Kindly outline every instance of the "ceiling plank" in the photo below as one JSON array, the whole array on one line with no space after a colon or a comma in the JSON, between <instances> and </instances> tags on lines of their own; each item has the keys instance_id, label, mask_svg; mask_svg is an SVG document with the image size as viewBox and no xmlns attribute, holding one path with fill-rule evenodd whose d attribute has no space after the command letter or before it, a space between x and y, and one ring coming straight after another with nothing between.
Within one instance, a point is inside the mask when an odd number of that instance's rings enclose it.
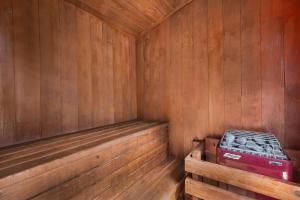
<instances>
[{"instance_id":1,"label":"ceiling plank","mask_svg":"<svg viewBox=\"0 0 300 200\"><path fill-rule=\"evenodd\" d=\"M140 36L144 34L155 27L162 22L167 18L192 1L193 0L64 0L75 5L87 11L101 19L112 26L118 29L133 35L136 36Z\"/></svg>"},{"instance_id":2,"label":"ceiling plank","mask_svg":"<svg viewBox=\"0 0 300 200\"><path fill-rule=\"evenodd\" d=\"M180 4L176 7L169 13L165 16L159 20L154 24L147 29L146 28L143 32L139 33L138 39L139 38L140 38L148 32L153 29L175 13L183 8L192 2L194 0L183 0L181 4Z\"/></svg>"}]
</instances>

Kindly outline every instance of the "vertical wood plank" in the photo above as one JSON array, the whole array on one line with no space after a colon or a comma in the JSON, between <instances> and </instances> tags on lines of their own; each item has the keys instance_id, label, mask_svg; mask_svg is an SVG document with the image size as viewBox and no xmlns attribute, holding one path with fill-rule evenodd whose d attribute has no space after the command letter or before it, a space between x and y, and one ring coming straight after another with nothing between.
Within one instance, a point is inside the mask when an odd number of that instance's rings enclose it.
<instances>
[{"instance_id":1,"label":"vertical wood plank","mask_svg":"<svg viewBox=\"0 0 300 200\"><path fill-rule=\"evenodd\" d=\"M145 56L145 41L144 37L137 41L137 49L136 47L137 53L137 68L136 66L137 74L137 114L138 118L143 118L144 116L144 97L145 93L144 84L144 75L145 61L146 57Z\"/></svg>"},{"instance_id":2,"label":"vertical wood plank","mask_svg":"<svg viewBox=\"0 0 300 200\"><path fill-rule=\"evenodd\" d=\"M8 145L14 142L15 136L15 94L14 71L14 52L13 45L14 47L13 34L13 9L11 0L4 0L0 2L0 66L0 142L1 140L0 146Z\"/></svg>"},{"instance_id":3,"label":"vertical wood plank","mask_svg":"<svg viewBox=\"0 0 300 200\"><path fill-rule=\"evenodd\" d=\"M182 104L183 125L183 129L182 133L183 135L184 151L184 155L186 155L191 151L193 144L192 145L193 138L197 136L197 131L195 128L196 122L194 118L194 114L193 107L195 107L196 101L199 99L194 98L195 90L191 87L197 79L196 75L199 75L193 72L197 71L193 63L193 59L194 59L192 51L194 46L193 29L193 23L188 23L193 21L193 7L187 7L181 11L184 16L182 21L181 32L182 42L181 46L182 50L182 67L182 76L181 95L183 106ZM184 99L189 99L189 103L184 103Z\"/></svg>"},{"instance_id":4,"label":"vertical wood plank","mask_svg":"<svg viewBox=\"0 0 300 200\"><path fill-rule=\"evenodd\" d=\"M260 53L260 0L243 0L241 7L241 25L242 23L241 32L241 41L242 63L241 67L242 69L242 124L244 128L249 129L261 129L261 76Z\"/></svg>"},{"instance_id":5,"label":"vertical wood plank","mask_svg":"<svg viewBox=\"0 0 300 200\"><path fill-rule=\"evenodd\" d=\"M161 28L153 30L152 34L147 35L145 51L146 55L144 74L145 85L144 85L146 93L144 95L144 100L147 107L145 107L145 113L147 118L153 120L158 120L164 117L164 105L162 104L163 96L162 98L164 85L163 84L163 74L164 68L160 67L165 58L165 54L164 43L161 33L162 33ZM155 109L158 112L150 112ZM150 57L152 59L146 59Z\"/></svg>"},{"instance_id":6,"label":"vertical wood plank","mask_svg":"<svg viewBox=\"0 0 300 200\"><path fill-rule=\"evenodd\" d=\"M60 21L59 14L59 0L39 0L39 13L40 41L41 65L41 115L42 137L46 137L55 135L61 133L62 129L62 120L61 111L62 107L61 102L61 88L60 65L60 50L59 46L62 41L60 41L60 29L59 25Z\"/></svg>"},{"instance_id":7,"label":"vertical wood plank","mask_svg":"<svg viewBox=\"0 0 300 200\"><path fill-rule=\"evenodd\" d=\"M103 100L104 104L105 105L101 107L105 107L107 106L107 110L106 108L103 109L106 111L104 115L105 117L105 122L110 123L114 122L115 119L114 114L114 65L113 61L114 55L112 39L112 32L111 27L107 26L109 25L104 24L103 29L103 31L104 39L106 38L107 39L102 41L104 42L102 50L104 55L104 70L106 75L104 76L104 80L102 81L106 82L102 84L102 89L103 91L106 95Z\"/></svg>"},{"instance_id":8,"label":"vertical wood plank","mask_svg":"<svg viewBox=\"0 0 300 200\"><path fill-rule=\"evenodd\" d=\"M122 109L123 107L122 98L123 100L123 93L122 86L124 83L121 76L121 72L123 65L122 60L121 62L122 45L120 36L117 31L113 30L112 32L113 36L113 68L114 72L113 79L114 85L114 113L115 121L118 122L122 121L123 117Z\"/></svg>"},{"instance_id":9,"label":"vertical wood plank","mask_svg":"<svg viewBox=\"0 0 300 200\"><path fill-rule=\"evenodd\" d=\"M170 98L169 102L170 122L170 146L171 150L176 156L183 157L184 155L184 143L181 141L184 141L183 128L183 121L182 108L183 104L181 95L182 77L182 66L181 61L182 55L182 51L181 47L182 39L179 32L176 30L181 30L182 24L182 19L183 17L181 12L174 15L170 20L170 52L171 56L170 65L168 70L170 83L169 92Z\"/></svg>"},{"instance_id":10,"label":"vertical wood plank","mask_svg":"<svg viewBox=\"0 0 300 200\"><path fill-rule=\"evenodd\" d=\"M92 53L92 70L93 104L93 126L100 126L104 124L111 123L114 121L113 104L113 77L112 54L112 44L107 41L103 39L104 31L106 31L105 25L99 20L91 15L91 29Z\"/></svg>"},{"instance_id":11,"label":"vertical wood plank","mask_svg":"<svg viewBox=\"0 0 300 200\"><path fill-rule=\"evenodd\" d=\"M130 83L129 89L129 93L131 101L130 102L131 107L129 111L129 119L136 119L137 117L137 82L133 80L137 80L136 61L136 42L134 37L132 36L128 36L129 44L128 48L129 52L128 56L129 62L129 85Z\"/></svg>"},{"instance_id":12,"label":"vertical wood plank","mask_svg":"<svg viewBox=\"0 0 300 200\"><path fill-rule=\"evenodd\" d=\"M146 86L142 86L143 92L138 91L139 105L141 112L140 116L147 118L159 118L165 115L170 122L170 135L171 151L177 155L184 154L189 148L189 142L195 136L192 132L197 131L196 137L201 138L217 132L222 133L225 128L261 129L273 132L278 136L280 140L291 148L299 148L297 142L299 126L297 115L299 111L298 99L298 51L296 47L299 42L299 16L300 2L295 0L284 1L280 0L269 1L255 0L214 0L210 1L195 1L176 13L138 42L138 54L148 62L141 67L137 67L144 78L153 77L166 66L164 78L166 83L159 82L160 88L149 79ZM166 97L160 96L166 100L157 100L154 105L152 97L162 92L165 86ZM155 54L163 51L165 42L170 50L162 58ZM163 36L166 29L166 24L168 24L170 33L167 42ZM167 108L165 114L161 113L160 104L164 105L164 101ZM192 29L193 51L189 44L190 35ZM186 11L195 7L195 12L193 17ZM162 64L161 59L167 62L169 53L170 57L169 64ZM194 91L194 97L190 97L190 91ZM210 80L206 79L209 70ZM209 60L209 69L207 65L207 56ZM209 131L207 125L207 119L209 119ZM207 31L210 37L207 42ZM219 115L224 107L223 115ZM193 76L198 77L193 81ZM223 70L219 68L223 64ZM145 94L147 98L143 100ZM210 110L206 110L209 105Z\"/></svg>"},{"instance_id":13,"label":"vertical wood plank","mask_svg":"<svg viewBox=\"0 0 300 200\"><path fill-rule=\"evenodd\" d=\"M221 135L224 131L224 82L223 57L223 25L222 21L223 17L222 12L222 0L209 0L208 3L208 54L209 76L209 134L216 135Z\"/></svg>"},{"instance_id":14,"label":"vertical wood plank","mask_svg":"<svg viewBox=\"0 0 300 200\"><path fill-rule=\"evenodd\" d=\"M122 88L122 97L124 97L120 100L123 101L122 110L122 121L126 121L125 120L130 118L130 110L132 109L130 91L131 87L130 80L131 76L130 78L129 53L129 41L128 37L122 34L121 35L121 40L120 42L122 43L121 48L121 57L120 55L121 61L121 65L118 67L121 67L120 73L120 77L121 77L123 81Z\"/></svg>"},{"instance_id":15,"label":"vertical wood plank","mask_svg":"<svg viewBox=\"0 0 300 200\"><path fill-rule=\"evenodd\" d=\"M62 41L64 41L62 44L62 64L61 68L62 74L61 73L62 81L62 123L63 131L66 132L76 131L78 128L78 87L77 83L78 79L77 66L77 41L78 43L76 16L76 7L64 1L62 4L62 11L61 9L62 20L61 24L62 30Z\"/></svg>"},{"instance_id":16,"label":"vertical wood plank","mask_svg":"<svg viewBox=\"0 0 300 200\"><path fill-rule=\"evenodd\" d=\"M241 64L241 33L240 35L241 27L241 0L223 0L223 30L224 34L223 43L223 56L224 78L224 125L225 129L232 128L241 128Z\"/></svg>"},{"instance_id":17,"label":"vertical wood plank","mask_svg":"<svg viewBox=\"0 0 300 200\"><path fill-rule=\"evenodd\" d=\"M208 29L207 31L208 23L208 1L204 0L194 1L189 5L193 8L193 21L192 19L193 27L193 61L195 77L194 84L191 88L193 88L194 92L195 104L192 110L193 110L196 124L195 133L196 138L203 139L208 130L209 109L208 108L209 103L208 92L209 87L208 84L208 48Z\"/></svg>"},{"instance_id":18,"label":"vertical wood plank","mask_svg":"<svg viewBox=\"0 0 300 200\"><path fill-rule=\"evenodd\" d=\"M261 47L262 87L262 118L263 126L266 130L275 134L280 141L284 144L284 56L283 52L284 46L284 36L282 12L282 0L262 0L261 15Z\"/></svg>"},{"instance_id":19,"label":"vertical wood plank","mask_svg":"<svg viewBox=\"0 0 300 200\"><path fill-rule=\"evenodd\" d=\"M170 51L170 20L167 20L163 22L163 26L161 28L161 37L164 42L162 44L162 48L161 52L162 54L160 58L161 60L161 65L166 67L163 68L161 73L162 73L161 77L162 81L162 88L161 86L162 92L161 101L163 112L163 116L161 116L160 120L167 121L168 121L169 115L169 107L170 109L169 100L169 76L170 72L168 72L170 63L171 56Z\"/></svg>"},{"instance_id":20,"label":"vertical wood plank","mask_svg":"<svg viewBox=\"0 0 300 200\"><path fill-rule=\"evenodd\" d=\"M101 89L102 89L101 84L101 70L104 65L105 65L104 60L102 45L104 45L102 31L103 33L103 23L93 16L90 16L90 21L91 25L90 29L91 33L91 54L92 58L91 58L92 80L92 122L93 126L98 126L102 125L103 121L102 115L103 113L101 109L102 103L100 100L101 96L103 95Z\"/></svg>"},{"instance_id":21,"label":"vertical wood plank","mask_svg":"<svg viewBox=\"0 0 300 200\"><path fill-rule=\"evenodd\" d=\"M132 105L132 102L137 102L132 98L136 98L131 95L130 90L133 90L131 82L133 78L135 81L135 75L131 75L130 72L136 73L134 69L132 72L131 68L135 66L130 66L130 61L129 57L130 53L129 47L130 43L129 38L125 35L118 32L114 30L113 33L113 56L114 64L113 62L114 76L114 106L115 120L116 122L125 121L131 119L130 115L131 111L137 105Z\"/></svg>"},{"instance_id":22,"label":"vertical wood plank","mask_svg":"<svg viewBox=\"0 0 300 200\"><path fill-rule=\"evenodd\" d=\"M118 100L116 104L119 110L118 121L124 121L135 119L137 115L136 78L136 50L134 37L115 30L105 24L106 30L95 30L90 23L92 15L65 1L57 0L31 0L27 1L15 0L3 0L0 4L0 59L0 146L13 144L78 130L114 123L114 95ZM97 50L91 37L98 37L99 33ZM116 59L116 76L114 81L114 59ZM118 90L113 91L114 82L119 85ZM102 24L101 20L93 16L97 23ZM113 48L113 41L117 42ZM114 56L114 51L118 54Z\"/></svg>"},{"instance_id":23,"label":"vertical wood plank","mask_svg":"<svg viewBox=\"0 0 300 200\"><path fill-rule=\"evenodd\" d=\"M77 50L77 58L78 76L77 74L78 80L78 118L78 128L82 130L83 129L87 129L92 127L92 92L91 57L91 43L92 43L90 35L91 35L90 30L90 17L88 13L80 9L76 9L77 33L78 34L77 45L78 49Z\"/></svg>"},{"instance_id":24,"label":"vertical wood plank","mask_svg":"<svg viewBox=\"0 0 300 200\"><path fill-rule=\"evenodd\" d=\"M14 27L14 35L15 43L14 47L15 63L16 111L17 134L16 139L18 142L23 141L40 138L41 134L40 125L40 57L39 34L39 19L38 0L32 0L25 1L21 0L14 0L13 3Z\"/></svg>"},{"instance_id":25,"label":"vertical wood plank","mask_svg":"<svg viewBox=\"0 0 300 200\"><path fill-rule=\"evenodd\" d=\"M300 103L300 64L300 52L299 48L300 42L300 16L299 12L300 8L300 2L296 0L288 0L284 2L284 14L285 18L284 37L285 49L284 47L285 69L285 132L285 146L289 148L293 148L295 149L300 148L299 141L299 136L300 125L299 121Z\"/></svg>"}]
</instances>

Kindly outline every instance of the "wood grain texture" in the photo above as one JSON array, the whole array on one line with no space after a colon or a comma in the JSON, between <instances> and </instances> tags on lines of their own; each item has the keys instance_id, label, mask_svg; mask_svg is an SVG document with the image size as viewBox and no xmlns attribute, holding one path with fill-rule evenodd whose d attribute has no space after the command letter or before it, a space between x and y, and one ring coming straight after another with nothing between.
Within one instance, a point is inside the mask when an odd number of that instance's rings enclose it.
<instances>
[{"instance_id":1,"label":"wood grain texture","mask_svg":"<svg viewBox=\"0 0 300 200\"><path fill-rule=\"evenodd\" d=\"M195 78L193 71L197 72L193 64L193 52L192 54L195 36L192 28L194 23L189 23L188 19L194 15L193 9L185 9L181 16L181 23L179 28L177 29L182 30L181 37L178 33L179 40L177 40L181 42L180 57L177 57L181 60L177 63L181 69L179 74L181 81L180 91L181 95L181 110L180 117L182 121L182 127L180 137L183 138L183 149L185 154L189 152L192 145L191 138L193 138L195 133L196 129L195 130L196 125L192 115L190 113L197 100L193 98L194 94L193 90L190 90L190 86L196 81L196 76ZM191 99L190 104L184 104L185 98ZM190 126L189 130L185 127ZM187 18L183 16L192 16ZM172 41L175 43L177 41ZM163 78L160 79L164 80ZM185 137L182 136L185 135Z\"/></svg>"},{"instance_id":2,"label":"wood grain texture","mask_svg":"<svg viewBox=\"0 0 300 200\"><path fill-rule=\"evenodd\" d=\"M192 178L187 178L185 181L185 188L186 193L199 198L202 199L207 199L216 200L220 199L229 200L235 199L236 200L254 200L251 198L249 198L245 196L239 195L235 193L221 189L221 188L208 184L201 182L196 181L191 179Z\"/></svg>"},{"instance_id":3,"label":"wood grain texture","mask_svg":"<svg viewBox=\"0 0 300 200\"><path fill-rule=\"evenodd\" d=\"M128 200L141 199L149 200L154 199L161 200L163 199L170 200L173 195L175 196L176 191L180 185L180 181L183 177L183 167L181 161L171 160L167 160L167 164L161 165L149 172L138 180L127 189L118 195L117 194L115 200L119 200L126 199Z\"/></svg>"},{"instance_id":4,"label":"wood grain texture","mask_svg":"<svg viewBox=\"0 0 300 200\"><path fill-rule=\"evenodd\" d=\"M78 88L78 128L81 130L93 127L92 126L92 80L91 57L91 42L92 44L91 35L91 31L90 14L82 10L77 9L76 15L78 40L77 39L78 47L78 55L77 59L78 73L78 78L77 82Z\"/></svg>"},{"instance_id":5,"label":"wood grain texture","mask_svg":"<svg viewBox=\"0 0 300 200\"><path fill-rule=\"evenodd\" d=\"M242 97L242 127L249 129L261 129L261 80L260 47L260 0L246 0L242 2L241 9L241 48L242 56L241 54Z\"/></svg>"},{"instance_id":6,"label":"wood grain texture","mask_svg":"<svg viewBox=\"0 0 300 200\"><path fill-rule=\"evenodd\" d=\"M113 59L114 60L113 67L114 72L113 81L114 91L116 92L114 96L114 105L115 109L114 110L115 118L116 122L120 122L125 120L129 115L131 107L128 103L130 102L130 94L129 89L130 85L129 62L129 51L128 46L130 41L122 35L118 34L118 31L115 31L111 34L115 35L113 38L113 52L114 50Z\"/></svg>"},{"instance_id":7,"label":"wood grain texture","mask_svg":"<svg viewBox=\"0 0 300 200\"><path fill-rule=\"evenodd\" d=\"M78 58L77 41L79 38L77 30L77 24L75 19L77 18L75 6L65 2L62 2L62 25L64 28L62 32L63 35L62 38L64 42L62 44L62 68L61 72L62 80L62 122L63 132L70 132L74 131L78 129L78 87L77 83L78 79L78 67L76 59Z\"/></svg>"},{"instance_id":8,"label":"wood grain texture","mask_svg":"<svg viewBox=\"0 0 300 200\"><path fill-rule=\"evenodd\" d=\"M15 70L14 63L14 51L13 44L14 40L13 31L13 21L12 0L5 0L0 2L0 44L0 81L0 133L1 135L0 140L2 144L6 145L12 143L15 139L16 128L15 123L15 87L14 74Z\"/></svg>"},{"instance_id":9,"label":"wood grain texture","mask_svg":"<svg viewBox=\"0 0 300 200\"><path fill-rule=\"evenodd\" d=\"M114 122L114 106L113 104L114 100L113 89L113 54L112 43L108 41L104 37L109 30L104 23L99 20L95 17L91 15L91 40L93 41L91 45L92 47L92 101L93 105L92 116L92 122L93 126L99 126L105 124ZM103 74L107 74L104 77ZM104 107L102 105L108 105Z\"/></svg>"},{"instance_id":10,"label":"wood grain texture","mask_svg":"<svg viewBox=\"0 0 300 200\"><path fill-rule=\"evenodd\" d=\"M40 96L41 104L41 120L42 136L45 137L58 134L62 132L62 105L61 82L60 72L61 72L61 62L60 54L61 50L59 45L61 40L56 38L61 38L61 32L59 24L60 22L60 4L58 0L40 0L39 3L39 11L40 43L41 63L40 61L41 69L41 98Z\"/></svg>"},{"instance_id":11,"label":"wood grain texture","mask_svg":"<svg viewBox=\"0 0 300 200\"><path fill-rule=\"evenodd\" d=\"M130 34L137 36L145 34L150 30L156 26L163 21L172 14L192 1L193 0L167 0L153 1L141 0L137 1L131 0L112 0L110 1L106 0L102 1L88 0L66 0L80 7L93 13L103 20L107 22L113 26Z\"/></svg>"},{"instance_id":12,"label":"wood grain texture","mask_svg":"<svg viewBox=\"0 0 300 200\"><path fill-rule=\"evenodd\" d=\"M30 198L39 199L61 199L70 198L84 192L86 188L92 187L99 182L104 182L109 185L118 185L121 178L126 181L133 171L139 168L151 160L157 158L160 154L164 154L164 160L167 155L167 144L168 140L166 123L150 123L138 121L133 121L122 123L72 134L60 137L34 142L23 146L21 151L16 147L12 147L1 151L14 152L14 158L7 157L1 159L1 173L0 184L1 192L0 199L26 199ZM82 137L78 144L74 143L80 135ZM35 154L30 154L31 149L35 149ZM93 197L94 193L88 193L89 198ZM61 146L57 140L61 141L64 146ZM51 150L42 152L41 150ZM15 165L11 165L13 160Z\"/></svg>"},{"instance_id":13,"label":"wood grain texture","mask_svg":"<svg viewBox=\"0 0 300 200\"><path fill-rule=\"evenodd\" d=\"M209 134L213 135L214 134L218 135L220 132L224 132L224 80L223 57L223 25L222 21L223 17L223 4L222 0L213 0L208 2L208 58L209 80L209 128Z\"/></svg>"},{"instance_id":14,"label":"wood grain texture","mask_svg":"<svg viewBox=\"0 0 300 200\"><path fill-rule=\"evenodd\" d=\"M283 181L254 173L229 167L208 162L204 161L200 161L192 158L189 155L185 160L185 171L202 176L210 178L216 180L248 190L272 197L278 199L287 199L294 200L299 199L299 195L300 185L295 183ZM236 176L232 176L233 173Z\"/></svg>"},{"instance_id":15,"label":"wood grain texture","mask_svg":"<svg viewBox=\"0 0 300 200\"><path fill-rule=\"evenodd\" d=\"M137 61L137 69L139 80L138 96L139 118L150 119L158 119L165 118L170 121L170 143L171 151L176 155L182 156L191 150L191 143L194 138L202 139L208 136L221 136L225 129L233 128L268 131L272 132L276 135L284 146L296 149L300 147L297 141L300 129L297 116L299 105L298 95L299 79L299 52L297 46L299 42L299 2L291 0L287 1L281 0L270 1L258 0L197 0L186 6L157 27L138 40ZM160 56L156 55L160 51ZM161 108L165 108L164 113Z\"/></svg>"},{"instance_id":16,"label":"wood grain texture","mask_svg":"<svg viewBox=\"0 0 300 200\"><path fill-rule=\"evenodd\" d=\"M16 108L16 141L22 141L26 139L35 139L40 138L41 134L40 103L40 51L39 28L39 13L38 0L31 0L27 1L17 0L13 0L14 49L15 73Z\"/></svg>"},{"instance_id":17,"label":"wood grain texture","mask_svg":"<svg viewBox=\"0 0 300 200\"><path fill-rule=\"evenodd\" d=\"M35 139L49 137L75 131L114 123L116 121L126 121L135 119L137 114L135 52L135 38L106 24L97 17L64 0L32 0L28 1L12 0L5 0L0 3L1 14L0 19L0 77L0 146L10 145Z\"/></svg>"},{"instance_id":18,"label":"wood grain texture","mask_svg":"<svg viewBox=\"0 0 300 200\"><path fill-rule=\"evenodd\" d=\"M261 45L261 62L262 70L261 68L262 82L262 119L263 127L268 130L276 133L280 141L284 143L284 109L285 111L284 102L284 86L285 82L284 53L283 55L284 47L284 20L282 16L282 10L283 2L279 0L273 1L262 1L261 8Z\"/></svg>"},{"instance_id":19,"label":"wood grain texture","mask_svg":"<svg viewBox=\"0 0 300 200\"><path fill-rule=\"evenodd\" d=\"M284 20L284 44L285 76L285 136L286 146L289 148L299 149L299 143L297 142L299 137L299 131L300 127L299 118L298 114L300 110L300 78L299 80L300 72L300 56L299 58L300 53L299 49L300 39L300 16L299 12L300 6L300 2L295 0L284 1L286 2L283 6Z\"/></svg>"},{"instance_id":20,"label":"wood grain texture","mask_svg":"<svg viewBox=\"0 0 300 200\"><path fill-rule=\"evenodd\" d=\"M242 114L241 99L242 96L241 91L241 78L242 80L241 71L241 29L240 25L241 21L241 0L223 0L223 32L224 36L223 41L223 58L224 80L224 123L225 129L232 127L241 127L241 118Z\"/></svg>"}]
</instances>

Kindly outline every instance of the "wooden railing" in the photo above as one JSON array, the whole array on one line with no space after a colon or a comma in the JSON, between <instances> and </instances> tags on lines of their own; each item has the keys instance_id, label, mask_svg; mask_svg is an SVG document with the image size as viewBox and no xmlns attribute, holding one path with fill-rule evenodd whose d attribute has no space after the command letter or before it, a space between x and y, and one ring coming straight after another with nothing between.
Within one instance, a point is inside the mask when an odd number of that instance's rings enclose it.
<instances>
[{"instance_id":1,"label":"wooden railing","mask_svg":"<svg viewBox=\"0 0 300 200\"><path fill-rule=\"evenodd\" d=\"M204 199L220 199L224 200L241 199L253 199L250 197L244 196L224 189L219 187L196 180L192 177L198 176L203 177L240 188L249 191L262 194L268 196L278 199L291 200L300 199L300 184L289 182L283 181L269 177L245 171L221 165L215 163L209 162L199 159L199 156L193 157L194 154L199 155L200 150L196 150L196 154L194 151L188 155L185 159L185 171L193 176L186 177L185 184L185 190L186 194L190 195L197 198Z\"/></svg>"}]
</instances>

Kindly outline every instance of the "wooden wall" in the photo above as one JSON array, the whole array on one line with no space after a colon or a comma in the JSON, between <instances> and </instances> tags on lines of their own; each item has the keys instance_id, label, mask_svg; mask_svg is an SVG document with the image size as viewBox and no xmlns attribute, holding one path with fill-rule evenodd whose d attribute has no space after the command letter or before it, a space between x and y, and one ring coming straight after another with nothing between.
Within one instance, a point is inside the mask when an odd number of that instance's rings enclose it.
<instances>
[{"instance_id":1,"label":"wooden wall","mask_svg":"<svg viewBox=\"0 0 300 200\"><path fill-rule=\"evenodd\" d=\"M7 145L60 134L136 118L136 87L135 56L135 37L116 31L94 16L62 0L0 0L0 146Z\"/></svg>"},{"instance_id":2,"label":"wooden wall","mask_svg":"<svg viewBox=\"0 0 300 200\"><path fill-rule=\"evenodd\" d=\"M187 153L191 148L193 138L202 138L209 135L221 135L227 128L239 128L270 131L276 134L284 146L290 148L300 148L300 25L300 1L296 0L195 0L138 41L137 48L138 100L138 114L139 118L170 120L170 140L172 152L179 156Z\"/></svg>"}]
</instances>

